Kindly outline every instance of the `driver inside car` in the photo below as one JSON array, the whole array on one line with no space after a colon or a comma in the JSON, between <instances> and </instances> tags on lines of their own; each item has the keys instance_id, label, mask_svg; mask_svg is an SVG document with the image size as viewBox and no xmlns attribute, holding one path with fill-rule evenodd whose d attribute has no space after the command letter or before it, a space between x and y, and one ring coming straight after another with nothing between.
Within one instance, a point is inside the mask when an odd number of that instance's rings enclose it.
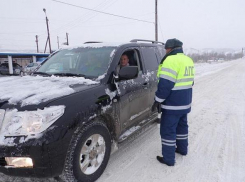
<instances>
[{"instance_id":1,"label":"driver inside car","mask_svg":"<svg viewBox=\"0 0 245 182\"><path fill-rule=\"evenodd\" d=\"M118 75L121 68L127 66L129 66L129 59L127 55L127 54L124 53L121 57L120 60L120 64L117 66L116 71L116 75Z\"/></svg>"}]
</instances>

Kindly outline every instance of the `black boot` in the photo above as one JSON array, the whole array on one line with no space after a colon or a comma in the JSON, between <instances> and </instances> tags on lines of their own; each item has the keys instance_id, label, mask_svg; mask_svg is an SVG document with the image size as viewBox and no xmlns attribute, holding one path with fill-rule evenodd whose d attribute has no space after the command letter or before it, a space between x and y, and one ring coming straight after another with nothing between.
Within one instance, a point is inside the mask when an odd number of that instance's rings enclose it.
<instances>
[{"instance_id":1,"label":"black boot","mask_svg":"<svg viewBox=\"0 0 245 182\"><path fill-rule=\"evenodd\" d=\"M186 156L188 154L186 153L181 152L176 149L175 152L181 155Z\"/></svg>"},{"instance_id":2,"label":"black boot","mask_svg":"<svg viewBox=\"0 0 245 182\"><path fill-rule=\"evenodd\" d=\"M165 164L169 166L174 166L174 164L170 164L165 162L163 158L163 157L158 156L156 157L159 162Z\"/></svg>"}]
</instances>

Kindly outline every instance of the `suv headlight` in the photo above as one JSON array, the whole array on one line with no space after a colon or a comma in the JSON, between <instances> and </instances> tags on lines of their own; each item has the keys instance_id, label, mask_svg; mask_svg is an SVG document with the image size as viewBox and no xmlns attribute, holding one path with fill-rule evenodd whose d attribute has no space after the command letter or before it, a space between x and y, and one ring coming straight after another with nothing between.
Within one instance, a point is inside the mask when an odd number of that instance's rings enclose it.
<instances>
[{"instance_id":1,"label":"suv headlight","mask_svg":"<svg viewBox=\"0 0 245 182\"><path fill-rule=\"evenodd\" d=\"M11 110L6 111L1 131L4 135L5 136L17 136L24 135L37 134L43 132L59 118L64 114L65 106L50 106L52 107L45 108L42 110L38 109L37 111L28 111L18 112L17 109Z\"/></svg>"}]
</instances>

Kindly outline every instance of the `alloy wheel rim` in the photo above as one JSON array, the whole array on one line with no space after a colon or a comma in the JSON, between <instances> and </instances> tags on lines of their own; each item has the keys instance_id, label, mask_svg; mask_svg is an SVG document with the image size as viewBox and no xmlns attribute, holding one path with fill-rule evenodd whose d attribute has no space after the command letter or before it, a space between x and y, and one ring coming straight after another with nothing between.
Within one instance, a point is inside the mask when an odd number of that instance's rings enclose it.
<instances>
[{"instance_id":1,"label":"alloy wheel rim","mask_svg":"<svg viewBox=\"0 0 245 182\"><path fill-rule=\"evenodd\" d=\"M80 154L79 162L81 171L85 174L88 175L93 174L101 165L104 159L106 147L104 138L99 134L93 134L95 135L91 135L85 142L82 147Z\"/></svg>"}]
</instances>

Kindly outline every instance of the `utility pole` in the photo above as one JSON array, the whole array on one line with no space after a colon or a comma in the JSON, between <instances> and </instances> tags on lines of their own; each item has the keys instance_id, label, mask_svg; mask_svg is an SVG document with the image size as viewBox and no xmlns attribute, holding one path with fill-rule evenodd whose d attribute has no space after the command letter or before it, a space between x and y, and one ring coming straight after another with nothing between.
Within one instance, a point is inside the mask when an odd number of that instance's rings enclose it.
<instances>
[{"instance_id":1,"label":"utility pole","mask_svg":"<svg viewBox=\"0 0 245 182\"><path fill-rule=\"evenodd\" d=\"M36 42L35 40L37 48L37 53L39 53L38 40L38 35L34 36L36 37Z\"/></svg>"},{"instance_id":2,"label":"utility pole","mask_svg":"<svg viewBox=\"0 0 245 182\"><path fill-rule=\"evenodd\" d=\"M47 38L45 46L44 53L46 53L47 44L49 39Z\"/></svg>"},{"instance_id":3,"label":"utility pole","mask_svg":"<svg viewBox=\"0 0 245 182\"><path fill-rule=\"evenodd\" d=\"M67 45L69 45L68 37L68 33L66 33Z\"/></svg>"},{"instance_id":4,"label":"utility pole","mask_svg":"<svg viewBox=\"0 0 245 182\"><path fill-rule=\"evenodd\" d=\"M47 17L46 10L44 7L43 10L45 14L46 18L46 22L48 35L48 39L49 43L50 53L52 52L51 49L51 43L49 29L48 18Z\"/></svg>"},{"instance_id":5,"label":"utility pole","mask_svg":"<svg viewBox=\"0 0 245 182\"><path fill-rule=\"evenodd\" d=\"M155 41L158 41L158 5L157 7L158 3L158 0L155 0Z\"/></svg>"},{"instance_id":6,"label":"utility pole","mask_svg":"<svg viewBox=\"0 0 245 182\"><path fill-rule=\"evenodd\" d=\"M59 50L59 37L57 35L57 40L58 48Z\"/></svg>"}]
</instances>

